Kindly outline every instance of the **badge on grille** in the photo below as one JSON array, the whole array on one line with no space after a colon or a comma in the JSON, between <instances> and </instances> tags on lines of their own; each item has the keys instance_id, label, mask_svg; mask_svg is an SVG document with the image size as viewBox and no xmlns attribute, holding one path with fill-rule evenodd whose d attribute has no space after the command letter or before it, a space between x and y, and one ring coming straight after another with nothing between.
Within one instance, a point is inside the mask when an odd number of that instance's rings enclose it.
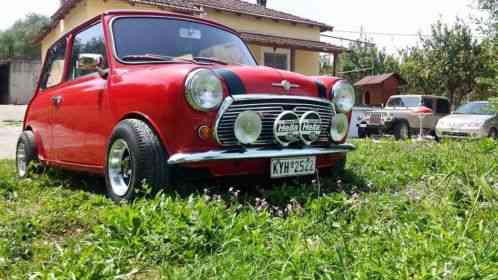
<instances>
[{"instance_id":1,"label":"badge on grille","mask_svg":"<svg viewBox=\"0 0 498 280\"><path fill-rule=\"evenodd\" d=\"M309 111L302 116L300 120L300 138L306 145L310 145L315 142L318 141L321 133L321 119L318 113L313 111Z\"/></svg>"},{"instance_id":2,"label":"badge on grille","mask_svg":"<svg viewBox=\"0 0 498 280\"><path fill-rule=\"evenodd\" d=\"M273 130L275 139L277 142L284 146L288 146L292 143L299 141L300 137L299 134L300 128L299 119L298 115L293 112L289 111L285 111L278 116L275 121Z\"/></svg>"}]
</instances>

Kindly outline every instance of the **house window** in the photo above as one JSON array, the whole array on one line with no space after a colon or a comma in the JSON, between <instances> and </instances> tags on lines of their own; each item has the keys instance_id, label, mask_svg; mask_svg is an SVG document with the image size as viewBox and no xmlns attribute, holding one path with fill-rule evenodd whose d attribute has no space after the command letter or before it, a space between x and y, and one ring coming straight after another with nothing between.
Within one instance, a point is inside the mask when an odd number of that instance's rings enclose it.
<instances>
[{"instance_id":1,"label":"house window","mask_svg":"<svg viewBox=\"0 0 498 280\"><path fill-rule=\"evenodd\" d=\"M266 66L284 70L290 70L290 50L288 49L262 48L263 54L263 60L264 58L263 64Z\"/></svg>"}]
</instances>

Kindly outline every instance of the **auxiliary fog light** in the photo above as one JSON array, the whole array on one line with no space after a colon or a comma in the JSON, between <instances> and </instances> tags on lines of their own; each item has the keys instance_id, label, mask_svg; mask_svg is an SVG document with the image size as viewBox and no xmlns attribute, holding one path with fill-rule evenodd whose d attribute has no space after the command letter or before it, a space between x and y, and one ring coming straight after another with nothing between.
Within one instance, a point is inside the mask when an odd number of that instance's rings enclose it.
<instances>
[{"instance_id":1,"label":"auxiliary fog light","mask_svg":"<svg viewBox=\"0 0 498 280\"><path fill-rule=\"evenodd\" d=\"M261 134L262 130L262 121L260 116L257 112L251 111L245 111L240 113L236 120L234 127L234 132L237 139L241 144L253 144L257 141Z\"/></svg>"}]
</instances>

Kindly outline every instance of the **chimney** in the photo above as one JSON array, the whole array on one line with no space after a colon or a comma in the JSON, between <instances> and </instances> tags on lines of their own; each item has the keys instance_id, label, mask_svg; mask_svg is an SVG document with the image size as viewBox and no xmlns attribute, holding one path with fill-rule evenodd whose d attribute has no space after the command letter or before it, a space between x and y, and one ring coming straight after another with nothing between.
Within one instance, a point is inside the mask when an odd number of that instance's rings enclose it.
<instances>
[{"instance_id":1,"label":"chimney","mask_svg":"<svg viewBox=\"0 0 498 280\"><path fill-rule=\"evenodd\" d=\"M267 0L257 0L257 4L261 6L266 7L267 5Z\"/></svg>"}]
</instances>

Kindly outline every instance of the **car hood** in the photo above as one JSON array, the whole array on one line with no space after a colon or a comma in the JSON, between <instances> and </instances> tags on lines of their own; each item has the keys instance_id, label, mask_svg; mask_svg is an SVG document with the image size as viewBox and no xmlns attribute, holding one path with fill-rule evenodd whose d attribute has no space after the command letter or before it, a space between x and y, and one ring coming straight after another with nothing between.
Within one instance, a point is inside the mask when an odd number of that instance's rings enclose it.
<instances>
[{"instance_id":1,"label":"car hood","mask_svg":"<svg viewBox=\"0 0 498 280\"><path fill-rule=\"evenodd\" d=\"M386 114L391 113L401 112L406 113L413 112L415 108L395 107L397 108L391 107L388 107L384 108L379 108L372 110L370 110L366 112L367 114L378 113Z\"/></svg>"},{"instance_id":2,"label":"car hood","mask_svg":"<svg viewBox=\"0 0 498 280\"><path fill-rule=\"evenodd\" d=\"M439 122L439 124L447 127L456 128L469 123L483 123L483 124L492 118L494 116L484 115L460 114L453 114L442 118Z\"/></svg>"},{"instance_id":3,"label":"car hood","mask_svg":"<svg viewBox=\"0 0 498 280\"><path fill-rule=\"evenodd\" d=\"M217 67L213 70L222 77L230 90L231 95L248 93L251 94L277 94L290 95L313 96L320 96L318 80L304 75L287 71L278 70L273 68L261 66L226 66L224 67ZM292 87L288 90L281 85L283 81L288 81Z\"/></svg>"},{"instance_id":4,"label":"car hood","mask_svg":"<svg viewBox=\"0 0 498 280\"><path fill-rule=\"evenodd\" d=\"M114 82L119 82L125 80L134 84L139 84L148 81L147 85L160 85L168 87L172 84L177 87L183 84L188 74L196 69L205 68L213 70L224 82L230 95L247 94L274 94L317 97L327 97L331 87L337 80L336 78L327 77L327 87L319 81L319 77L311 77L300 74L262 66L240 66L209 64L174 64L172 65L136 65L132 67L128 67L118 70ZM287 81L292 87L287 91L282 85L282 81Z\"/></svg>"}]
</instances>

